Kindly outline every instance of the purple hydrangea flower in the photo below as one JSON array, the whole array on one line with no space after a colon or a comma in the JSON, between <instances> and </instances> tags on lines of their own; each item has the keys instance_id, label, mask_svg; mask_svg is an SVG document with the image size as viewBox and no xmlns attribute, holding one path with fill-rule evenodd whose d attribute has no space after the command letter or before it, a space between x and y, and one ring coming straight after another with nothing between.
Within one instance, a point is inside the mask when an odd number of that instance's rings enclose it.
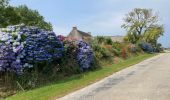
<instances>
[{"instance_id":1,"label":"purple hydrangea flower","mask_svg":"<svg viewBox=\"0 0 170 100\"><path fill-rule=\"evenodd\" d=\"M3 32L0 32L0 71L14 71L17 73L21 73L23 69L23 68L27 67L29 68L34 66L32 65L38 62L48 61L50 62L57 58L61 57L64 49L62 42L58 39L54 32L49 32L42 29L40 29L36 27L29 27L22 25L18 25L14 26L9 26L6 28L0 29Z\"/></svg>"},{"instance_id":2,"label":"purple hydrangea flower","mask_svg":"<svg viewBox=\"0 0 170 100\"><path fill-rule=\"evenodd\" d=\"M81 41L76 41L77 49L77 56L76 57L79 64L81 70L88 69L90 67L91 63L93 60L93 54L92 50L89 45L85 42Z\"/></svg>"}]
</instances>

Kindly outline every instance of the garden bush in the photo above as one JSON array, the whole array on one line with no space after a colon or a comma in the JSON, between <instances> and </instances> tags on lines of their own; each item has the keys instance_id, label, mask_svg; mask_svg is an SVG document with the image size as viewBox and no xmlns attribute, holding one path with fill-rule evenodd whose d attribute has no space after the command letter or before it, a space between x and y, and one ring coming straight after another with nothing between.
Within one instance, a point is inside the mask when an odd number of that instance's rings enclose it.
<instances>
[{"instance_id":1,"label":"garden bush","mask_svg":"<svg viewBox=\"0 0 170 100\"><path fill-rule=\"evenodd\" d=\"M101 36L98 36L95 38L97 43L100 44L104 44L105 42L105 37Z\"/></svg>"},{"instance_id":2,"label":"garden bush","mask_svg":"<svg viewBox=\"0 0 170 100\"><path fill-rule=\"evenodd\" d=\"M105 38L105 44L110 45L114 44L113 43L112 39L110 38Z\"/></svg>"},{"instance_id":3,"label":"garden bush","mask_svg":"<svg viewBox=\"0 0 170 100\"><path fill-rule=\"evenodd\" d=\"M154 50L153 46L149 43L145 42L141 42L140 44L139 42L139 45L144 52L146 52L150 53L154 52Z\"/></svg>"},{"instance_id":4,"label":"garden bush","mask_svg":"<svg viewBox=\"0 0 170 100\"><path fill-rule=\"evenodd\" d=\"M87 43L83 41L77 40L71 40L71 41L66 39L62 42L64 43L65 51L64 55L66 56L62 57L62 64L61 66L63 70L64 71L68 73L79 73L80 71L84 71L88 69L90 69L93 59L93 52L91 46ZM70 70L65 70L65 69L69 69Z\"/></svg>"},{"instance_id":5,"label":"garden bush","mask_svg":"<svg viewBox=\"0 0 170 100\"><path fill-rule=\"evenodd\" d=\"M50 63L56 59L61 57L62 55L63 50L64 50L62 42L56 37L55 33L51 32L48 32L44 30L40 29L36 27L29 27L22 25L18 25L14 26L9 26L6 28L1 29L0 42L0 70L3 71L13 71L17 73L18 74L22 73L23 69L27 67L27 68L31 68L38 63L45 62L46 62Z\"/></svg>"},{"instance_id":6,"label":"garden bush","mask_svg":"<svg viewBox=\"0 0 170 100\"><path fill-rule=\"evenodd\" d=\"M45 30L30 26L21 25L17 25L15 26L9 26L6 28L0 29L0 73L2 77L4 84L3 86L10 87L13 87L15 90L18 86L17 82L25 89L30 89L38 86L45 83L49 80L51 80L52 76L55 72L52 71L58 71L59 58L60 59L62 58L64 49L63 44L55 34L54 32L45 31ZM10 85L6 86L7 84L6 83ZM53 70L56 69L58 70Z\"/></svg>"},{"instance_id":7,"label":"garden bush","mask_svg":"<svg viewBox=\"0 0 170 100\"><path fill-rule=\"evenodd\" d=\"M61 63L60 70L61 68L62 73L66 74L64 75L69 75L73 74L80 73L80 68L78 63L76 59L76 47L77 49L75 42L74 41L70 41L64 40L63 42L65 50L64 48L64 54L61 60L62 60ZM59 36L62 37L64 36Z\"/></svg>"},{"instance_id":8,"label":"garden bush","mask_svg":"<svg viewBox=\"0 0 170 100\"><path fill-rule=\"evenodd\" d=\"M114 49L114 54L117 56L121 56L121 51L123 47L123 45L122 44L118 42L114 42L112 45L113 51Z\"/></svg>"},{"instance_id":9,"label":"garden bush","mask_svg":"<svg viewBox=\"0 0 170 100\"><path fill-rule=\"evenodd\" d=\"M93 60L93 52L90 46L90 44L89 46L86 42L80 41L76 41L77 48L76 53L76 60L77 60L80 67L80 70L84 71L85 70L89 68Z\"/></svg>"},{"instance_id":10,"label":"garden bush","mask_svg":"<svg viewBox=\"0 0 170 100\"><path fill-rule=\"evenodd\" d=\"M112 57L111 53L108 49L101 45L97 44L93 44L92 46L94 54L94 55L96 58L97 59L101 59L99 60L103 59L107 59L111 57Z\"/></svg>"}]
</instances>

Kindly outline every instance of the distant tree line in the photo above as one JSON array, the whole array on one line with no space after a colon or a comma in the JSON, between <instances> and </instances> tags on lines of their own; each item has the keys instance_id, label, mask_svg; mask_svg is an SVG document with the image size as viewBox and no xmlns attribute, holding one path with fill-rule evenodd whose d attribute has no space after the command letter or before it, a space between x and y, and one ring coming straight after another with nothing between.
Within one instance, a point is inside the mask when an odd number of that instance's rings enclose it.
<instances>
[{"instance_id":1,"label":"distant tree line","mask_svg":"<svg viewBox=\"0 0 170 100\"><path fill-rule=\"evenodd\" d=\"M52 26L51 23L45 21L43 16L39 14L40 13L36 10L29 9L26 5L21 5L17 7L10 6L9 4L9 0L0 0L0 28L5 27L9 25L11 25L22 24L22 23L28 26L35 26L39 27L43 29L50 30L52 30Z\"/></svg>"}]
</instances>

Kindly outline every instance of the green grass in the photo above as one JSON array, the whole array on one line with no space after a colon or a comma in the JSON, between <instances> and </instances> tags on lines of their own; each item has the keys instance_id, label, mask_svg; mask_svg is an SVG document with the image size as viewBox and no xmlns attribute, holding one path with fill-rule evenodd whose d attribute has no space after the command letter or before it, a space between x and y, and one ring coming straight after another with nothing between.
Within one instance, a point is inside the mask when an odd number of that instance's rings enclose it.
<instances>
[{"instance_id":1,"label":"green grass","mask_svg":"<svg viewBox=\"0 0 170 100\"><path fill-rule=\"evenodd\" d=\"M103 78L112 74L113 73L130 66L140 62L148 58L155 56L155 54L143 54L138 56L137 56L121 62L117 64L114 64L109 66L105 66L101 69L94 71L92 71L84 73L78 75L74 75L61 80L54 84L46 86L32 90L24 92L21 92L17 94L7 98L5 99L10 100L48 100L55 99L59 97L63 96L78 89L82 88L97 81L102 79Z\"/></svg>"}]
</instances>

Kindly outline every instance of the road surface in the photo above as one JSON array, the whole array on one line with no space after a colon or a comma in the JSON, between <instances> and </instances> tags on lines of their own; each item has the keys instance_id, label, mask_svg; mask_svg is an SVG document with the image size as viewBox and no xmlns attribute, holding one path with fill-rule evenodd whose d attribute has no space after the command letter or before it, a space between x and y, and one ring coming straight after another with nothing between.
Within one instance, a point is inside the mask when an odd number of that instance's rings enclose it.
<instances>
[{"instance_id":1,"label":"road surface","mask_svg":"<svg viewBox=\"0 0 170 100\"><path fill-rule=\"evenodd\" d=\"M67 95L59 99L60 100L170 100L170 53L165 53L146 60L140 63L113 74L114 75L109 76L98 82L86 87L82 89Z\"/></svg>"}]
</instances>

